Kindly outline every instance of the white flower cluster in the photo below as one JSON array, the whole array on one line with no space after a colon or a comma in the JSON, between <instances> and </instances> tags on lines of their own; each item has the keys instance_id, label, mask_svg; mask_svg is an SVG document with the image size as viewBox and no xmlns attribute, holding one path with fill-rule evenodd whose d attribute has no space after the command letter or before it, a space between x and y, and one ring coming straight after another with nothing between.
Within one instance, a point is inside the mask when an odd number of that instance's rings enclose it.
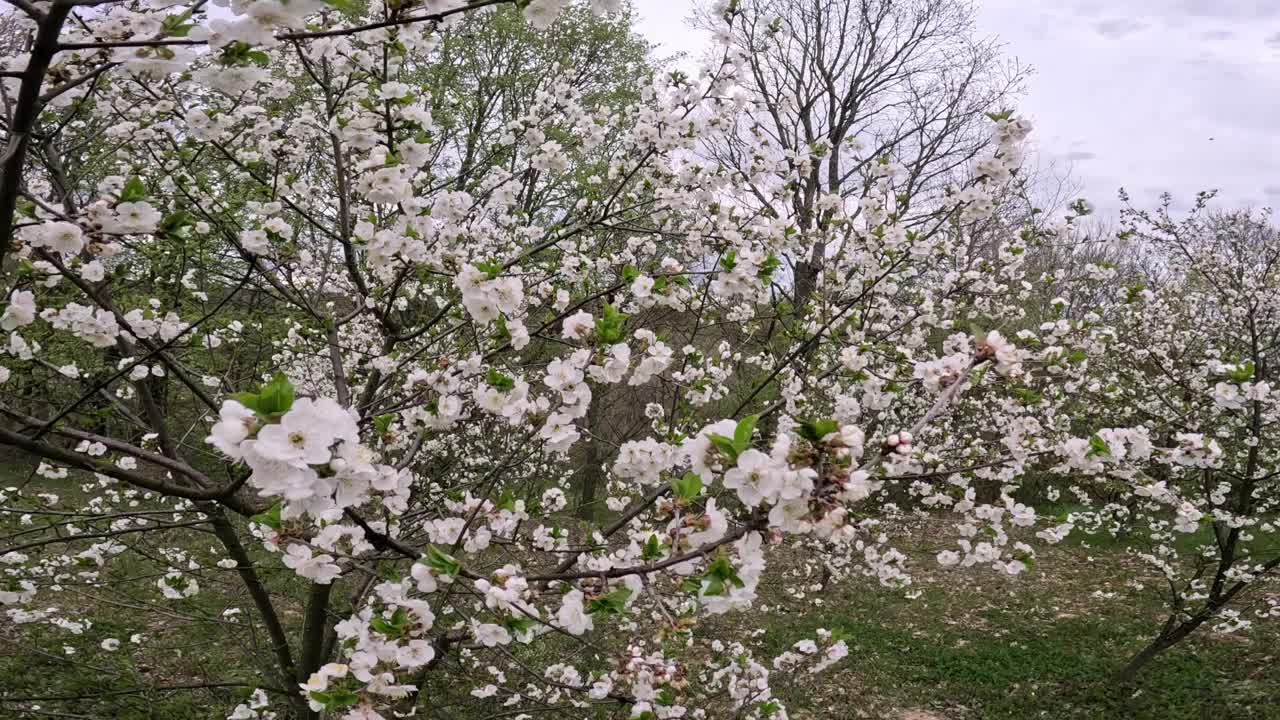
<instances>
[{"instance_id":1,"label":"white flower cluster","mask_svg":"<svg viewBox=\"0 0 1280 720\"><path fill-rule=\"evenodd\" d=\"M248 482L262 497L281 498L279 520L288 521L309 516L318 528L311 545L332 552L340 545L355 551L368 548L362 528L340 524L345 509L357 507L374 500L395 516L405 511L411 479L407 472L373 462L373 453L359 442L359 431L353 416L331 399L302 398L292 401L288 409L265 417L235 400L225 400L207 441L232 458L245 461L251 471ZM294 542L288 544L283 561L299 575L320 583L330 583L342 572L333 555L315 552L310 545Z\"/></svg>"}]
</instances>

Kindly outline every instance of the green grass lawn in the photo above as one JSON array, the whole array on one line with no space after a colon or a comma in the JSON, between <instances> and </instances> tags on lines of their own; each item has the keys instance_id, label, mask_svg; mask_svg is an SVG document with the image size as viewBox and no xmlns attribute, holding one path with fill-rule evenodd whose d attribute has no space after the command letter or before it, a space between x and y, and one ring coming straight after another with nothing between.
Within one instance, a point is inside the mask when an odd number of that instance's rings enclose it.
<instances>
[{"instance_id":1,"label":"green grass lawn","mask_svg":"<svg viewBox=\"0 0 1280 720\"><path fill-rule=\"evenodd\" d=\"M1162 618L1158 598L1143 569L1113 547L1073 546L1042 550L1035 568L1016 578L1001 577L989 570L933 570L922 560L915 601L866 581L853 580L823 593L821 607L777 593L781 612L756 643L762 655L773 656L821 627L847 635L851 655L828 672L782 688L793 718L868 717L900 718L914 710L917 718L1137 718L1159 720L1280 718L1280 623L1261 621L1238 635L1212 634L1207 625L1182 644L1155 659L1132 686L1119 686L1111 675L1158 630Z\"/></svg>"},{"instance_id":2,"label":"green grass lawn","mask_svg":"<svg viewBox=\"0 0 1280 720\"><path fill-rule=\"evenodd\" d=\"M696 629L699 639L745 642L764 663L821 628L844 633L851 655L820 676L772 676L773 686L794 719L883 718L890 720L940 720L1057 718L1183 720L1280 719L1280 622L1258 620L1253 628L1238 635L1214 635L1206 627L1150 664L1134 685L1119 686L1111 675L1154 634L1163 618L1153 575L1119 544L1102 537L1074 537L1056 548L1039 546L1036 565L1016 578L985 569L942 570L931 557L952 540L944 521L934 520L889 532L912 557L913 599L858 576L794 598L786 588L816 584L801 556L775 556L760 589L760 603L770 608L715 617ZM160 691L154 689L221 679L256 683L270 676L245 658L269 660L262 636L245 621L251 606L236 578L214 568L213 538L194 531L172 536L148 536L136 550L151 556L176 544L196 556L207 571L199 580L206 590L190 600L156 602L154 562L127 560L108 566L106 588L75 587L42 595L36 607L62 606L66 616L92 619L93 626L79 635L45 624L14 627L0 614L0 720L59 717L128 720L220 720L250 687ZM265 561L263 580L283 598L298 594L301 586L273 560ZM428 697L442 698L467 691L442 676L430 679ZM552 643L529 649L550 664L573 648ZM58 698L38 702L41 711L2 702L13 697ZM221 614L230 606L245 610L238 625L228 625ZM78 487L67 481L62 507L74 507ZM111 636L127 642L113 654L98 645ZM292 637L301 620L295 610L284 613ZM449 710L427 709L422 718L455 718ZM139 631L148 637L140 647L129 646L126 638ZM1280 592L1274 580L1253 594ZM0 528L16 530L11 516L0 519ZM131 688L137 692L76 699Z\"/></svg>"}]
</instances>

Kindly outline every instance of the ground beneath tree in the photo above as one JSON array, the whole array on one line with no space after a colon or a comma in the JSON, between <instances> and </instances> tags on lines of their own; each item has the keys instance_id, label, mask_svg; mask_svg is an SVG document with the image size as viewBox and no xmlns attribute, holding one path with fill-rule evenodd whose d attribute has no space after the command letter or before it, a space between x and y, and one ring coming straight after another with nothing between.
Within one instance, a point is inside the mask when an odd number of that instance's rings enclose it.
<instances>
[{"instance_id":1,"label":"ground beneath tree","mask_svg":"<svg viewBox=\"0 0 1280 720\"><path fill-rule=\"evenodd\" d=\"M1280 622L1254 617L1254 604L1239 607L1256 625L1232 636L1203 631L1155 660L1132 687L1112 683L1111 675L1156 632L1162 619L1158 577L1121 546L1082 538L1041 550L1032 568L1016 578L985 570L943 570L930 559L953 542L945 519L909 522L898 530L899 547L913 556L913 583L906 591L885 589L866 577L820 587L821 572L806 552L774 560L775 571L761 585L761 599L770 612L724 616L719 626L705 632L739 640L753 634L746 624L765 622L747 644L762 657L771 657L822 628L846 634L851 655L821 676L775 677L775 692L787 703L792 720L857 717L891 720L944 720L1048 718L1186 720L1280 720L1280 672ZM1274 581L1251 591L1255 603L1280 590Z\"/></svg>"}]
</instances>

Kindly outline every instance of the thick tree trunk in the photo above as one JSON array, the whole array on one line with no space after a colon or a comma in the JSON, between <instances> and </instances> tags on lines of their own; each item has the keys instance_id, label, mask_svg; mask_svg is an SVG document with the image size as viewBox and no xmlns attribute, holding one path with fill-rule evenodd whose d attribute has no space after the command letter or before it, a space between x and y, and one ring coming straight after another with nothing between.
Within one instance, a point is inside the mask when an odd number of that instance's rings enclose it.
<instances>
[{"instance_id":1,"label":"thick tree trunk","mask_svg":"<svg viewBox=\"0 0 1280 720\"><path fill-rule=\"evenodd\" d=\"M1159 637L1133 656L1122 669L1115 674L1115 681L1124 684L1130 684L1135 680L1139 672L1153 659L1169 647Z\"/></svg>"},{"instance_id":2,"label":"thick tree trunk","mask_svg":"<svg viewBox=\"0 0 1280 720\"><path fill-rule=\"evenodd\" d=\"M324 663L325 659L322 655L327 627L327 612L333 584L312 584L305 611L302 643L301 658L297 668L297 681L304 684ZM321 715L307 708L306 720L317 720Z\"/></svg>"},{"instance_id":3,"label":"thick tree trunk","mask_svg":"<svg viewBox=\"0 0 1280 720\"><path fill-rule=\"evenodd\" d=\"M589 522L594 521L596 514L597 496L599 491L600 469L603 458L600 443L595 437L586 437L583 451L577 473L576 483L578 491L577 516ZM606 388L600 387L594 391L583 425L594 434L601 433L601 405Z\"/></svg>"},{"instance_id":4,"label":"thick tree trunk","mask_svg":"<svg viewBox=\"0 0 1280 720\"><path fill-rule=\"evenodd\" d=\"M1139 672L1154 658L1175 645L1196 630L1210 615L1202 612L1176 625L1168 625L1145 647L1137 653L1115 674L1114 679L1118 682L1124 684L1132 683L1136 678Z\"/></svg>"}]
</instances>

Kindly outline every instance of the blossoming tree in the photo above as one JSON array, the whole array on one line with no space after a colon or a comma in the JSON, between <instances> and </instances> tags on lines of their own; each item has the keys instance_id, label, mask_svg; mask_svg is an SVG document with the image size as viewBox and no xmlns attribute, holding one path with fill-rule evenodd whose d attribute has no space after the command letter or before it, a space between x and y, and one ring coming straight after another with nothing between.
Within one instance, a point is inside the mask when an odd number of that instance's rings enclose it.
<instances>
[{"instance_id":1,"label":"blossoming tree","mask_svg":"<svg viewBox=\"0 0 1280 720\"><path fill-rule=\"evenodd\" d=\"M1086 432L1063 443L1061 466L1071 498L1085 507L1070 514L1064 527L1118 538L1161 579L1157 587L1168 609L1167 618L1149 645L1139 650L1118 675L1129 680L1151 659L1208 623L1215 632L1240 632L1261 619L1280 617L1277 599L1254 591L1280 569L1275 463L1273 371L1276 342L1277 263L1280 243L1264 217L1248 212L1211 214L1206 193L1186 219L1174 219L1167 201L1154 212L1127 210L1122 235L1150 252L1150 272L1113 280L1114 271L1099 268L1095 279L1110 290L1110 300L1093 309L1088 321L1109 329L1077 402L1092 409Z\"/></svg>"},{"instance_id":2,"label":"blossoming tree","mask_svg":"<svg viewBox=\"0 0 1280 720\"><path fill-rule=\"evenodd\" d=\"M497 710L615 712L632 717L785 716L769 674L820 671L849 653L845 640L825 631L773 659L698 633L698 620L751 607L772 554L800 542L830 575L865 572L892 586L910 583L905 560L878 523L901 500L954 513L960 539L940 560L1019 573L1035 550L1012 534L1037 518L1010 494L1028 467L1057 453L1065 428L1053 418L1087 367L1075 354L1101 342L1088 322L1020 331L1026 248L1052 236L1008 224L995 251L975 249L975 227L988 234L1030 126L1006 112L995 112L974 168L904 222L902 174L880 157L864 196L821 199L830 239L820 292L802 314L780 311L784 261L812 257L813 238L759 206L741 169L704 158L700 138L733 125L747 56L729 43L699 72L646 76L637 98L605 103L560 67L530 77L518 111L486 114L468 135L442 120L465 101L437 73L465 14L518 11L536 30L551 28L565 1L365 3L259 0L210 8L201 2L13 2L34 41L3 73L12 102L0 186L5 261L3 388L0 443L40 459L33 481L3 490L29 527L4 548L4 602L11 622L85 632L93 620L53 604L70 585L105 592L145 577L154 590L143 611L219 629L246 660L226 681L247 690L229 717L388 718L447 700ZM582 463L576 448L605 434L592 400L607 392L637 406L635 421ZM580 522L566 515L572 477L598 474L606 509ZM210 618L192 603L212 593L253 607ZM86 501L64 511L55 492L69 475ZM730 30L740 10L731 2L717 9Z\"/></svg>"}]
</instances>

